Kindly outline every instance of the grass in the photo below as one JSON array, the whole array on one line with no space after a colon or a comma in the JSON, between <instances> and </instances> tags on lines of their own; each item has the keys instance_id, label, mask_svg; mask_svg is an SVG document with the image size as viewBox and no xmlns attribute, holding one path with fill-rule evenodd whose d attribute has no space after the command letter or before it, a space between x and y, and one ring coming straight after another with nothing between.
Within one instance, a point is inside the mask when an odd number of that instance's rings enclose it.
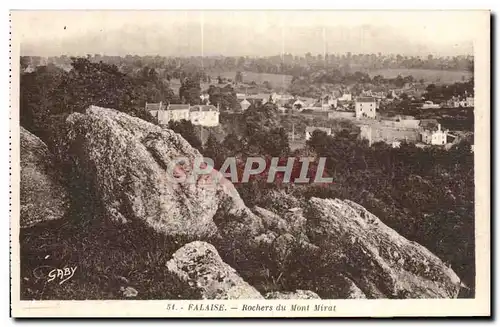
<instances>
[{"instance_id":1,"label":"grass","mask_svg":"<svg viewBox=\"0 0 500 327\"><path fill-rule=\"evenodd\" d=\"M193 299L200 298L199 294L188 289L181 281L167 271L166 263L177 249L182 245L150 230L141 223L130 223L126 225L116 225L110 221L97 216L93 219L81 219L85 217L74 217L75 219L48 222L29 229L21 230L20 240L21 248L21 300L49 300L126 299L119 288L129 286L138 290L138 295L132 299ZM53 268L77 267L74 276L62 284L55 280L49 282L48 274Z\"/></svg>"}]
</instances>

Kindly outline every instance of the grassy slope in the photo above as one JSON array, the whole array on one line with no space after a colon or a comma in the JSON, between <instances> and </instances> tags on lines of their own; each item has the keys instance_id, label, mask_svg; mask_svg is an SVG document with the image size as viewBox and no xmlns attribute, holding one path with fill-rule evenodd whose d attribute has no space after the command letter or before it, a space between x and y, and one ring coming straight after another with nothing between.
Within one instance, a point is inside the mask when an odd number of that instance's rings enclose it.
<instances>
[{"instance_id":1,"label":"grassy slope","mask_svg":"<svg viewBox=\"0 0 500 327\"><path fill-rule=\"evenodd\" d=\"M21 231L20 239L21 245L21 299L26 300L36 299L67 300L102 299L125 299L119 288L130 286L138 290L138 296L132 299L179 299L200 298L196 293L189 293L180 281L168 273L165 265L179 245L136 222L118 226L107 220L99 217L89 220L84 217L76 217L68 221L55 221ZM55 268L74 267L78 267L73 277L61 285L56 280L48 282L48 272Z\"/></svg>"}]
</instances>

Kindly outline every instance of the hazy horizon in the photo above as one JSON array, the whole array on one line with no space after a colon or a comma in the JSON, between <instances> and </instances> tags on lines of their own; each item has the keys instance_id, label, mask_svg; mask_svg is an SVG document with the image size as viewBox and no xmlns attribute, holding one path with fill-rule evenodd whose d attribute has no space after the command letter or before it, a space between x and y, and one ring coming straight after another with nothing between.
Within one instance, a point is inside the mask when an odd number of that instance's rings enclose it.
<instances>
[{"instance_id":1,"label":"hazy horizon","mask_svg":"<svg viewBox=\"0 0 500 327\"><path fill-rule=\"evenodd\" d=\"M117 55L204 56L273 56L285 53L302 56L306 53L317 54L371 53L396 54L407 56L442 56L473 55L474 32L466 24L471 12L460 11L298 11L27 11L21 15L26 27L21 33L21 55L53 56L66 55L80 56L90 54Z\"/></svg>"}]
</instances>

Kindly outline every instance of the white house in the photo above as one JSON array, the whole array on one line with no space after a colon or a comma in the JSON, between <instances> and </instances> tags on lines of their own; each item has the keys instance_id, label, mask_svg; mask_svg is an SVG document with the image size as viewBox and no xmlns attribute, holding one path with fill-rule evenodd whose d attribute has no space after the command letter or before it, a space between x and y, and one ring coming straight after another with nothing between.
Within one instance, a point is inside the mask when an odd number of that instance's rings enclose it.
<instances>
[{"instance_id":1,"label":"white house","mask_svg":"<svg viewBox=\"0 0 500 327\"><path fill-rule=\"evenodd\" d=\"M447 142L447 136L448 130L443 131L440 124L434 119L425 119L420 121L420 125L421 133L420 131L421 140L423 143L431 145L445 145Z\"/></svg>"},{"instance_id":2,"label":"white house","mask_svg":"<svg viewBox=\"0 0 500 327\"><path fill-rule=\"evenodd\" d=\"M355 114L356 118L375 118L376 116L377 103L375 98L371 97L360 97L356 99L355 106Z\"/></svg>"},{"instance_id":3,"label":"white house","mask_svg":"<svg viewBox=\"0 0 500 327\"><path fill-rule=\"evenodd\" d=\"M440 105L439 104L435 104L431 101L425 101L422 105L422 109L433 109L440 108Z\"/></svg>"},{"instance_id":4,"label":"white house","mask_svg":"<svg viewBox=\"0 0 500 327\"><path fill-rule=\"evenodd\" d=\"M199 125L209 127L217 126L219 123L219 118L220 112L215 106L211 105L196 105L190 107L190 119L193 125Z\"/></svg>"},{"instance_id":5,"label":"white house","mask_svg":"<svg viewBox=\"0 0 500 327\"><path fill-rule=\"evenodd\" d=\"M317 130L325 132L329 137L332 133L331 132L331 128L317 127L306 127L305 134L305 139L308 140L312 137L313 132Z\"/></svg>"},{"instance_id":6,"label":"white house","mask_svg":"<svg viewBox=\"0 0 500 327\"><path fill-rule=\"evenodd\" d=\"M155 117L160 125L167 125L171 121L190 120L194 125L209 126L217 126L219 123L219 109L211 105L201 105L191 106L188 104L171 104L165 107L163 103L146 103L146 110L154 117Z\"/></svg>"},{"instance_id":7,"label":"white house","mask_svg":"<svg viewBox=\"0 0 500 327\"><path fill-rule=\"evenodd\" d=\"M337 100L344 101L352 101L352 94L346 93L345 93Z\"/></svg>"},{"instance_id":8,"label":"white house","mask_svg":"<svg viewBox=\"0 0 500 327\"><path fill-rule=\"evenodd\" d=\"M243 93L236 93L237 100L242 100L246 99L247 95Z\"/></svg>"},{"instance_id":9,"label":"white house","mask_svg":"<svg viewBox=\"0 0 500 327\"><path fill-rule=\"evenodd\" d=\"M185 120L189 120L190 116L189 108L190 108L188 104L171 104L166 109L162 108L158 111L157 115L158 123L161 125L167 125L170 120L175 121Z\"/></svg>"}]
</instances>

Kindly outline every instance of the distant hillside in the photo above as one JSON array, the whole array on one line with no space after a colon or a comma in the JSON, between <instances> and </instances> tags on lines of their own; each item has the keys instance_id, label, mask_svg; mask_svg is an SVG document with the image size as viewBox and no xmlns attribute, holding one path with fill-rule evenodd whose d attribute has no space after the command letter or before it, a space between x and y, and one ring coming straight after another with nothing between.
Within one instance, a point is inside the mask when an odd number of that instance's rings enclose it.
<instances>
[{"instance_id":1,"label":"distant hillside","mask_svg":"<svg viewBox=\"0 0 500 327\"><path fill-rule=\"evenodd\" d=\"M243 71L243 83L249 83L254 82L258 84L262 84L266 81L270 83L273 88L281 87L286 88L291 84L293 76L290 75L278 74L260 73L245 71ZM215 77L219 75L224 78L234 80L236 75L236 71L225 71L227 72L214 73L210 74Z\"/></svg>"},{"instance_id":2,"label":"distant hillside","mask_svg":"<svg viewBox=\"0 0 500 327\"><path fill-rule=\"evenodd\" d=\"M427 82L438 83L451 83L460 82L468 79L473 76L473 73L468 71L448 71L442 70L420 69L387 69L380 69L370 70L366 72L372 77L377 75L381 75L385 78L394 78L399 75L403 76L407 76L411 75L417 80L423 79Z\"/></svg>"}]
</instances>

